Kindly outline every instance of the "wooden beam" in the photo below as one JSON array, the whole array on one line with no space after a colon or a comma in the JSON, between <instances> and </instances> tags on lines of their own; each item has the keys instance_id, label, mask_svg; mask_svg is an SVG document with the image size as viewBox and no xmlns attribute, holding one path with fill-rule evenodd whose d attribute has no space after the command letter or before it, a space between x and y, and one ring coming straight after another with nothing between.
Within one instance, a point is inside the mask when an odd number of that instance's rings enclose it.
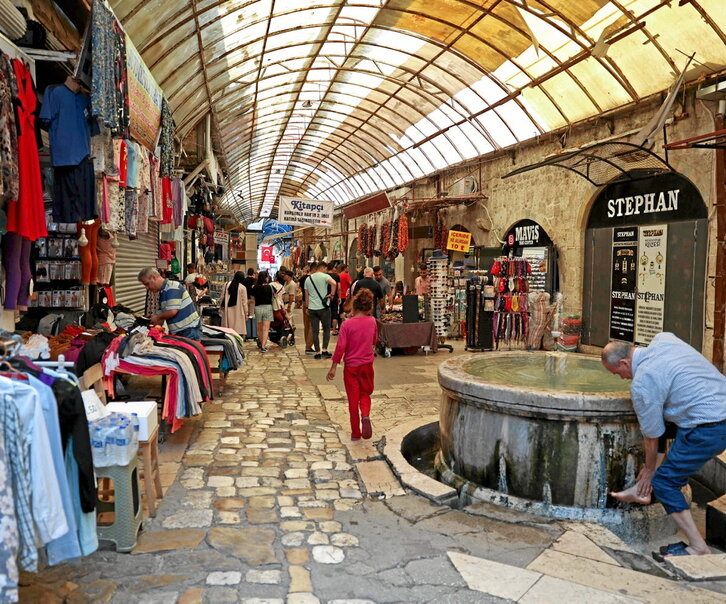
<instances>
[{"instance_id":1,"label":"wooden beam","mask_svg":"<svg viewBox=\"0 0 726 604\"><path fill-rule=\"evenodd\" d=\"M39 22L63 44L67 49L77 53L80 52L81 40L81 36L79 32L64 13L59 10L54 2L47 0L28 0L35 19Z\"/></svg>"}]
</instances>

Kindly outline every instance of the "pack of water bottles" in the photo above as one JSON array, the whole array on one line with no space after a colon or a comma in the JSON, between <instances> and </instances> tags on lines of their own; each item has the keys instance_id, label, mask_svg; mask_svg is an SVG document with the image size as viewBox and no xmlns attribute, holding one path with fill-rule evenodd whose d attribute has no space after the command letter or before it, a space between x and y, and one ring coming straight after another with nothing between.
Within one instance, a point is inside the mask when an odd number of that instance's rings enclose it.
<instances>
[{"instance_id":1,"label":"pack of water bottles","mask_svg":"<svg viewBox=\"0 0 726 604\"><path fill-rule=\"evenodd\" d=\"M139 420L136 413L129 414L112 412L102 418L88 423L94 467L127 466L138 453L139 429Z\"/></svg>"}]
</instances>

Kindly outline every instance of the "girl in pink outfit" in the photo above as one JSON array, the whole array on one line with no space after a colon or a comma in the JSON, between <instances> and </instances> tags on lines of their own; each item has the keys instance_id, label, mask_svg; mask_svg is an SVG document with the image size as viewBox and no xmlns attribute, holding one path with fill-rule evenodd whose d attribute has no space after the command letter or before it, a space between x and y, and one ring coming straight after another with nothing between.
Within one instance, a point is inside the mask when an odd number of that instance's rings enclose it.
<instances>
[{"instance_id":1,"label":"girl in pink outfit","mask_svg":"<svg viewBox=\"0 0 726 604\"><path fill-rule=\"evenodd\" d=\"M330 369L327 375L329 381L334 379L338 364L345 358L344 382L349 404L352 440L370 439L372 435L372 428L370 420L371 397L374 387L374 347L378 337L376 320L371 315L374 303L373 294L367 289L362 289L352 300L353 315L342 323Z\"/></svg>"}]
</instances>

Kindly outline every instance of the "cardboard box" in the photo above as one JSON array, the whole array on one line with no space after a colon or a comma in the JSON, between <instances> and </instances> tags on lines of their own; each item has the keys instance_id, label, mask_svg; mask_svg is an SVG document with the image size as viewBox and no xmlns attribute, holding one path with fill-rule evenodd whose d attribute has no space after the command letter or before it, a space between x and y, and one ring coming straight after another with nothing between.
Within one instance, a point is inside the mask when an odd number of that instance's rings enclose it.
<instances>
[{"instance_id":1,"label":"cardboard box","mask_svg":"<svg viewBox=\"0 0 726 604\"><path fill-rule=\"evenodd\" d=\"M112 402L107 404L106 409L113 412L130 414L137 413L139 420L139 441L147 441L150 434L152 434L158 425L157 403L154 401L130 401L128 402Z\"/></svg>"}]
</instances>

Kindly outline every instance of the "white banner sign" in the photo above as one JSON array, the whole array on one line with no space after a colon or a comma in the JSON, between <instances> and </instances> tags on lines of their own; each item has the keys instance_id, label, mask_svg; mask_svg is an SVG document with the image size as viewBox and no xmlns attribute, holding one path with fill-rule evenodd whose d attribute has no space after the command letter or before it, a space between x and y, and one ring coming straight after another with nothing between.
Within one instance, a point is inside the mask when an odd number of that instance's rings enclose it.
<instances>
[{"instance_id":1,"label":"white banner sign","mask_svg":"<svg viewBox=\"0 0 726 604\"><path fill-rule=\"evenodd\" d=\"M647 345L655 335L663 330L666 275L667 226L663 225L643 226L639 228L637 294L635 318L635 343L641 345Z\"/></svg>"},{"instance_id":2,"label":"white banner sign","mask_svg":"<svg viewBox=\"0 0 726 604\"><path fill-rule=\"evenodd\" d=\"M280 196L278 221L280 224L331 228L333 220L334 202L330 201L322 201L300 198Z\"/></svg>"}]
</instances>

